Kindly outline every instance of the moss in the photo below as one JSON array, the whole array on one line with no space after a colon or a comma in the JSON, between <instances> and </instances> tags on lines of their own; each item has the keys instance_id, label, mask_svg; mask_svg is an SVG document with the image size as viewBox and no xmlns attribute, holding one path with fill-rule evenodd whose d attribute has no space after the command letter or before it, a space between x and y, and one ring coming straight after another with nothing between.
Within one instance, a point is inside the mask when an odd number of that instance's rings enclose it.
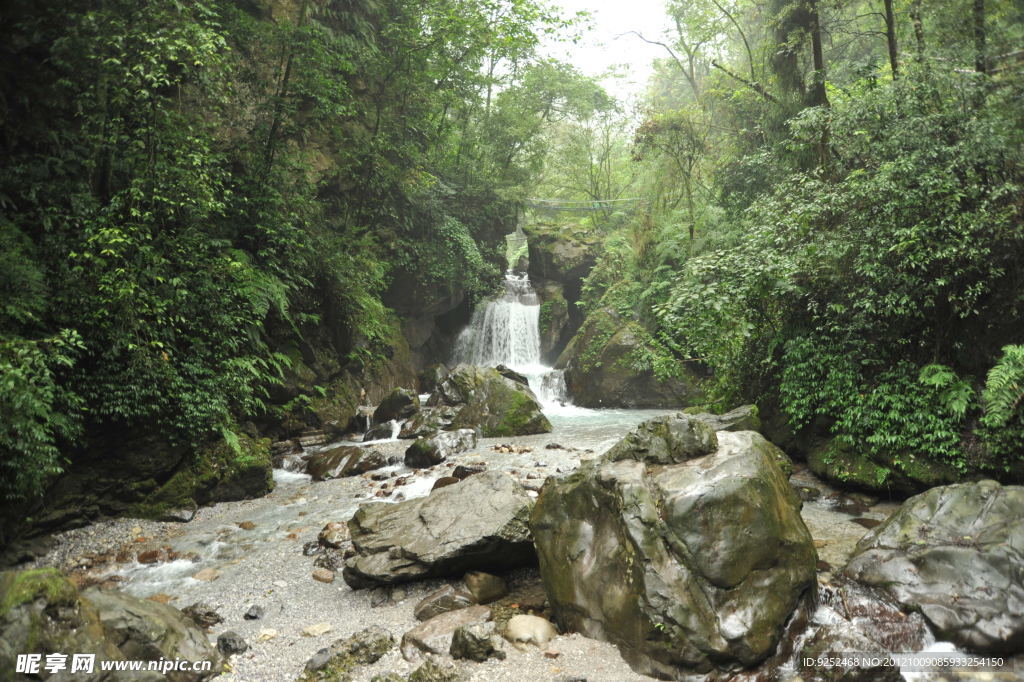
<instances>
[{"instance_id":1,"label":"moss","mask_svg":"<svg viewBox=\"0 0 1024 682\"><path fill-rule=\"evenodd\" d=\"M17 572L4 572L0 578L0 592L3 596L0 602L0 618L6 616L12 609L40 598L44 599L48 604L68 606L74 604L78 598L78 591L56 568L41 568Z\"/></svg>"},{"instance_id":2,"label":"moss","mask_svg":"<svg viewBox=\"0 0 1024 682\"><path fill-rule=\"evenodd\" d=\"M837 440L834 440L815 448L809 453L807 461L809 467L815 474L833 482L849 485L873 491L886 491L888 479L892 472L889 468L880 466L862 455L856 454Z\"/></svg>"},{"instance_id":3,"label":"moss","mask_svg":"<svg viewBox=\"0 0 1024 682\"><path fill-rule=\"evenodd\" d=\"M492 400L492 404L488 406L491 415L500 415L501 419L497 424L485 425L482 429L483 437L502 437L535 433L538 426L544 432L550 432L551 426L547 419L537 411L537 405L529 396L518 391L503 392L499 399Z\"/></svg>"}]
</instances>

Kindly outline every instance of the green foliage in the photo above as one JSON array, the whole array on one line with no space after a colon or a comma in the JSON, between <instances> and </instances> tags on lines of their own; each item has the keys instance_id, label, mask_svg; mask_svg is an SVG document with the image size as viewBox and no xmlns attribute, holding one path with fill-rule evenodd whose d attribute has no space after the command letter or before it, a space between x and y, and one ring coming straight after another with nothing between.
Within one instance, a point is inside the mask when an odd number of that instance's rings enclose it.
<instances>
[{"instance_id":1,"label":"green foliage","mask_svg":"<svg viewBox=\"0 0 1024 682\"><path fill-rule=\"evenodd\" d=\"M1024 345L1008 345L1002 349L1002 356L988 373L981 398L984 408L984 415L981 419L982 427L982 437L996 461L995 466L1021 462L1021 444L1024 440L1024 362Z\"/></svg>"}]
</instances>

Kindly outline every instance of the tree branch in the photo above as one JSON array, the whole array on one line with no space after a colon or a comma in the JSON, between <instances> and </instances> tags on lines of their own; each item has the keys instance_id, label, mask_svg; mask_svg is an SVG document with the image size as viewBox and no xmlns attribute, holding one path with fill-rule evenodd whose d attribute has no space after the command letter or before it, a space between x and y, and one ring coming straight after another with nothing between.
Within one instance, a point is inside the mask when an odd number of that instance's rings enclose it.
<instances>
[{"instance_id":1,"label":"tree branch","mask_svg":"<svg viewBox=\"0 0 1024 682\"><path fill-rule=\"evenodd\" d=\"M732 72L726 67L720 64L716 61L712 60L711 65L715 68L717 68L732 78L751 88L767 100L774 103L778 104L778 100L760 84L756 82L750 81Z\"/></svg>"}]
</instances>

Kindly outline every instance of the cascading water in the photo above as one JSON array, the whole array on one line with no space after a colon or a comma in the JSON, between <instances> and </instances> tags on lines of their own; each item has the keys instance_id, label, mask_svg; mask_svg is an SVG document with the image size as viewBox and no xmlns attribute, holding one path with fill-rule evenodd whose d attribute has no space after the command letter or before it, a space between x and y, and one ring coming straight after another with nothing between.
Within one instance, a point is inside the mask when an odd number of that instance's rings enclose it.
<instances>
[{"instance_id":1,"label":"cascading water","mask_svg":"<svg viewBox=\"0 0 1024 682\"><path fill-rule=\"evenodd\" d=\"M475 309L470 324L459 334L453 356L454 362L491 367L503 364L527 377L531 388L537 396L546 412L556 412L569 405L563 372L541 364L539 321L540 303L527 274L510 271L505 274L505 292L501 297Z\"/></svg>"}]
</instances>

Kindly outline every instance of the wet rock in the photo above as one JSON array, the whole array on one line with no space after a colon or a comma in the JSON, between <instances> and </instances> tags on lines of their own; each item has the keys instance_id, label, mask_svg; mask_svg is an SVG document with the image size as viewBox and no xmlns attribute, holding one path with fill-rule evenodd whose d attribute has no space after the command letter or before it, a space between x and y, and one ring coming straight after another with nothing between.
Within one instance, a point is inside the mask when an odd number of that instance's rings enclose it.
<instances>
[{"instance_id":1,"label":"wet rock","mask_svg":"<svg viewBox=\"0 0 1024 682\"><path fill-rule=\"evenodd\" d=\"M381 468L387 465L387 457L377 449L368 447L348 446L339 446L315 454L310 457L307 464L307 471L315 481L319 481L342 477L360 475L369 471Z\"/></svg>"},{"instance_id":2,"label":"wet rock","mask_svg":"<svg viewBox=\"0 0 1024 682\"><path fill-rule=\"evenodd\" d=\"M479 428L483 437L496 437L551 432L551 424L543 414L539 403L529 387L501 375L496 369L459 365L444 380L428 401L428 406L456 406L458 410L451 428Z\"/></svg>"},{"instance_id":3,"label":"wet rock","mask_svg":"<svg viewBox=\"0 0 1024 682\"><path fill-rule=\"evenodd\" d=\"M349 539L349 532L347 523L339 522L328 522L322 529L318 535L318 542L321 546L334 549L340 549L342 545Z\"/></svg>"},{"instance_id":4,"label":"wet rock","mask_svg":"<svg viewBox=\"0 0 1024 682\"><path fill-rule=\"evenodd\" d=\"M532 644L538 647L542 648L553 638L557 636L557 630L551 622L538 616L521 614L511 617L505 627L504 637L520 650L525 650L527 645Z\"/></svg>"},{"instance_id":5,"label":"wet rock","mask_svg":"<svg viewBox=\"0 0 1024 682\"><path fill-rule=\"evenodd\" d=\"M716 451L719 446L718 439L715 433L708 425L701 421L681 413L674 415L667 415L649 420L641 424L610 449L604 457L609 461L628 459L654 464L673 464L704 456Z\"/></svg>"},{"instance_id":6,"label":"wet rock","mask_svg":"<svg viewBox=\"0 0 1024 682\"><path fill-rule=\"evenodd\" d=\"M320 582L329 584L334 582L335 574L330 570L323 568L315 568L311 574L313 579Z\"/></svg>"},{"instance_id":7,"label":"wet rock","mask_svg":"<svg viewBox=\"0 0 1024 682\"><path fill-rule=\"evenodd\" d=\"M107 634L117 645L124 657L130 660L184 659L195 662L211 661L211 670L203 672L173 671L166 673L167 679L176 682L189 682L207 679L219 673L222 666L222 657L191 619L175 608L115 591L103 591L93 588L83 593L83 597L94 605Z\"/></svg>"},{"instance_id":8,"label":"wet rock","mask_svg":"<svg viewBox=\"0 0 1024 682\"><path fill-rule=\"evenodd\" d=\"M451 456L471 449L477 445L477 432L472 429L460 429L456 431L444 431L429 437L416 440L406 451L404 461L406 466L413 468L426 468L445 461Z\"/></svg>"},{"instance_id":9,"label":"wet rock","mask_svg":"<svg viewBox=\"0 0 1024 682\"><path fill-rule=\"evenodd\" d=\"M804 502L815 501L821 497L821 493L819 489L813 487L801 485L794 485L794 490L799 498Z\"/></svg>"},{"instance_id":10,"label":"wet rock","mask_svg":"<svg viewBox=\"0 0 1024 682\"><path fill-rule=\"evenodd\" d=\"M205 582L211 582L219 578L220 572L216 569L209 566L198 571L191 576L194 580Z\"/></svg>"},{"instance_id":11,"label":"wet rock","mask_svg":"<svg viewBox=\"0 0 1024 682\"><path fill-rule=\"evenodd\" d=\"M432 486L432 490L434 490L459 483L461 479L453 476L445 476L437 479Z\"/></svg>"},{"instance_id":12,"label":"wet rock","mask_svg":"<svg viewBox=\"0 0 1024 682\"><path fill-rule=\"evenodd\" d=\"M513 381L526 386L529 386L529 381L526 376L502 364L498 364L495 368L498 373L502 376Z\"/></svg>"},{"instance_id":13,"label":"wet rock","mask_svg":"<svg viewBox=\"0 0 1024 682\"><path fill-rule=\"evenodd\" d=\"M439 406L435 407L424 407L411 418L403 424L398 437L405 440L430 436L440 431L449 429L458 410L451 406Z\"/></svg>"},{"instance_id":14,"label":"wet rock","mask_svg":"<svg viewBox=\"0 0 1024 682\"><path fill-rule=\"evenodd\" d=\"M451 476L458 479L463 480L469 476L480 473L486 470L486 468L482 466L469 466L460 464L453 469Z\"/></svg>"},{"instance_id":15,"label":"wet rock","mask_svg":"<svg viewBox=\"0 0 1024 682\"><path fill-rule=\"evenodd\" d=\"M378 626L371 626L349 637L337 640L328 647L320 650L307 661L303 675L299 678L299 682L311 682L315 680L344 680L357 666L373 664L394 648L395 644L394 639L389 632Z\"/></svg>"},{"instance_id":16,"label":"wet rock","mask_svg":"<svg viewBox=\"0 0 1024 682\"><path fill-rule=\"evenodd\" d=\"M364 435L362 441L366 442L382 440L390 440L395 432L396 421L391 421L376 425L369 429Z\"/></svg>"},{"instance_id":17,"label":"wet rock","mask_svg":"<svg viewBox=\"0 0 1024 682\"><path fill-rule=\"evenodd\" d=\"M431 657L409 675L408 682L459 682L465 678L457 668L450 662Z\"/></svg>"},{"instance_id":18,"label":"wet rock","mask_svg":"<svg viewBox=\"0 0 1024 682\"><path fill-rule=\"evenodd\" d=\"M152 564L167 561L167 551L161 547L140 552L136 556L136 560L141 564Z\"/></svg>"},{"instance_id":19,"label":"wet rock","mask_svg":"<svg viewBox=\"0 0 1024 682\"><path fill-rule=\"evenodd\" d=\"M502 647L501 638L497 636L494 622L485 622L460 627L454 632L449 652L453 659L466 659L478 662L483 662L491 658L503 660L507 657Z\"/></svg>"},{"instance_id":20,"label":"wet rock","mask_svg":"<svg viewBox=\"0 0 1024 682\"><path fill-rule=\"evenodd\" d=\"M224 619L214 608L203 602L196 602L182 609L182 613L189 617L201 628L209 628L222 622Z\"/></svg>"},{"instance_id":21,"label":"wet rock","mask_svg":"<svg viewBox=\"0 0 1024 682\"><path fill-rule=\"evenodd\" d=\"M905 609L921 613L938 638L951 641L971 651L994 654L1013 653L1024 646L1024 486L1002 486L993 480L935 488L907 500L900 509L861 540L843 572L846 576L883 591Z\"/></svg>"},{"instance_id":22,"label":"wet rock","mask_svg":"<svg viewBox=\"0 0 1024 682\"><path fill-rule=\"evenodd\" d=\"M372 421L376 424L382 424L394 420L401 421L409 418L420 409L420 401L418 395L414 390L402 388L396 388L382 400L374 412Z\"/></svg>"},{"instance_id":23,"label":"wet rock","mask_svg":"<svg viewBox=\"0 0 1024 682\"><path fill-rule=\"evenodd\" d=\"M414 615L417 620L423 621L428 620L440 614L460 609L476 604L473 595L467 590L461 587L456 587L452 585L446 585L426 596L414 607Z\"/></svg>"},{"instance_id":24,"label":"wet rock","mask_svg":"<svg viewBox=\"0 0 1024 682\"><path fill-rule=\"evenodd\" d=\"M304 544L302 550L304 556L311 556L319 554L324 548L318 541L311 541Z\"/></svg>"},{"instance_id":25,"label":"wet rock","mask_svg":"<svg viewBox=\"0 0 1024 682\"><path fill-rule=\"evenodd\" d=\"M261 606L253 604L249 607L243 616L244 620L255 620L263 618L265 614L265 609Z\"/></svg>"},{"instance_id":26,"label":"wet rock","mask_svg":"<svg viewBox=\"0 0 1024 682\"><path fill-rule=\"evenodd\" d=\"M899 667L885 666L881 659L878 665L867 664L861 667L843 663L856 660L851 654L884 654L885 648L858 630L851 628L848 624L842 623L835 625L825 625L805 644L798 657L799 669L806 679L824 682L899 682L902 678ZM814 661L820 658L833 658L837 663L833 665L805 665L805 662Z\"/></svg>"},{"instance_id":27,"label":"wet rock","mask_svg":"<svg viewBox=\"0 0 1024 682\"><path fill-rule=\"evenodd\" d=\"M450 371L446 364L440 363L435 363L426 367L420 372L418 377L420 388L424 393L433 393L436 388L444 379Z\"/></svg>"},{"instance_id":28,"label":"wet rock","mask_svg":"<svg viewBox=\"0 0 1024 682\"><path fill-rule=\"evenodd\" d=\"M752 666L772 654L794 609L813 594L816 584L814 544L799 514L799 501L765 440L754 432L717 432L718 450L675 464L694 448L703 449L709 440L685 424L655 420L613 448L607 457L586 463L565 479L548 479L530 519L543 580L556 620L564 629L616 643L629 665L642 674L667 677ZM635 452L626 452L627 443L636 443Z\"/></svg>"},{"instance_id":29,"label":"wet rock","mask_svg":"<svg viewBox=\"0 0 1024 682\"><path fill-rule=\"evenodd\" d=\"M249 521L244 521L237 524L240 529L245 530L252 530L256 528L255 522Z\"/></svg>"},{"instance_id":30,"label":"wet rock","mask_svg":"<svg viewBox=\"0 0 1024 682\"><path fill-rule=\"evenodd\" d=\"M217 648L219 652L225 656L229 656L245 652L249 647L243 638L233 631L228 631L219 635L217 639Z\"/></svg>"},{"instance_id":31,"label":"wet rock","mask_svg":"<svg viewBox=\"0 0 1024 682\"><path fill-rule=\"evenodd\" d=\"M495 471L472 476L458 485L442 488L425 497L392 504L367 504L360 507L349 523L355 556L346 560L343 576L346 582L355 589L432 577L461 574L468 570L510 568L527 564L534 556L527 522L533 502L524 489L506 473Z\"/></svg>"},{"instance_id":32,"label":"wet rock","mask_svg":"<svg viewBox=\"0 0 1024 682\"><path fill-rule=\"evenodd\" d=\"M722 414L713 414L702 412L690 412L691 416L706 423L715 431L761 431L761 423L758 412L758 408L754 405L744 405Z\"/></svg>"},{"instance_id":33,"label":"wet rock","mask_svg":"<svg viewBox=\"0 0 1024 682\"><path fill-rule=\"evenodd\" d=\"M881 525L882 521L875 519L861 517L859 518L852 519L852 522L862 526L867 529L872 529L880 525Z\"/></svg>"},{"instance_id":34,"label":"wet rock","mask_svg":"<svg viewBox=\"0 0 1024 682\"><path fill-rule=\"evenodd\" d=\"M401 653L406 660L412 662L420 660L429 654L445 655L449 652L455 631L463 626L484 623L491 618L491 609L477 605L442 614L423 622L403 635L400 646Z\"/></svg>"},{"instance_id":35,"label":"wet rock","mask_svg":"<svg viewBox=\"0 0 1024 682\"><path fill-rule=\"evenodd\" d=\"M508 594L508 587L504 579L498 576L479 571L472 571L465 574L463 581L467 589L473 596L476 602L480 604L487 604L497 600Z\"/></svg>"}]
</instances>

